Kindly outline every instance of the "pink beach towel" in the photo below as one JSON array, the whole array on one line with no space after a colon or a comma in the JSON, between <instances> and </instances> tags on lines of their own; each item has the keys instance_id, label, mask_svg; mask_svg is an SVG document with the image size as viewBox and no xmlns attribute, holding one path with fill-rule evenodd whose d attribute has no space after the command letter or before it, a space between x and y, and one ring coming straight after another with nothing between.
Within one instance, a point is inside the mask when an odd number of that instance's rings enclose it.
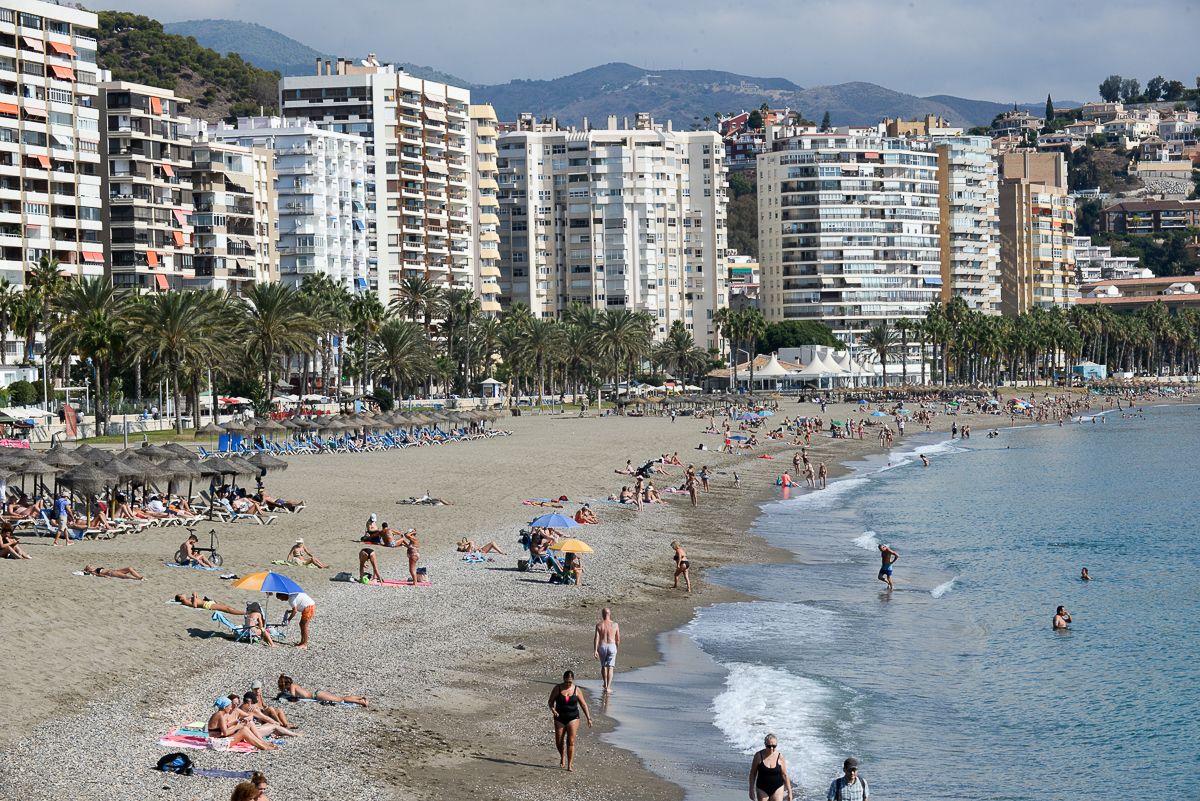
<instances>
[{"instance_id":1,"label":"pink beach towel","mask_svg":"<svg viewBox=\"0 0 1200 801\"><path fill-rule=\"evenodd\" d=\"M200 750L207 749L207 738L206 734L190 729L181 728L160 738L158 744L170 748L184 748ZM247 743L237 743L229 748L228 752L245 753L251 753L258 749Z\"/></svg>"},{"instance_id":2,"label":"pink beach towel","mask_svg":"<svg viewBox=\"0 0 1200 801\"><path fill-rule=\"evenodd\" d=\"M413 586L412 580L383 580L376 583L386 586ZM417 586L432 586L432 582L422 581L417 583Z\"/></svg>"}]
</instances>

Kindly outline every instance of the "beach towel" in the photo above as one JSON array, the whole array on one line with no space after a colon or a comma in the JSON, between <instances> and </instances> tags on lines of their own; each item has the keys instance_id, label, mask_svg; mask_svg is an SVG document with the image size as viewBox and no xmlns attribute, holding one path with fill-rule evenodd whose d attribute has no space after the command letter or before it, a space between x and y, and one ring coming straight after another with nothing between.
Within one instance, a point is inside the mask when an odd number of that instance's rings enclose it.
<instances>
[{"instance_id":1,"label":"beach towel","mask_svg":"<svg viewBox=\"0 0 1200 801\"><path fill-rule=\"evenodd\" d=\"M185 748L199 750L207 750L207 733L202 724L197 723L178 728L172 732L159 738L158 744L170 748ZM258 749L248 743L239 743L230 747L227 751L238 753L251 753Z\"/></svg>"},{"instance_id":2,"label":"beach towel","mask_svg":"<svg viewBox=\"0 0 1200 801\"><path fill-rule=\"evenodd\" d=\"M207 571L218 571L222 568L216 567L206 567L199 565L185 565L173 562L168 563L164 563L165 566L177 568L193 569Z\"/></svg>"},{"instance_id":3,"label":"beach towel","mask_svg":"<svg viewBox=\"0 0 1200 801\"><path fill-rule=\"evenodd\" d=\"M382 580L376 583L377 585L390 586L413 586L412 580ZM425 581L419 581L416 586L432 586L431 582Z\"/></svg>"},{"instance_id":4,"label":"beach towel","mask_svg":"<svg viewBox=\"0 0 1200 801\"><path fill-rule=\"evenodd\" d=\"M489 559L484 555L480 553L467 553L462 556L462 561L470 563L485 563L492 560Z\"/></svg>"},{"instance_id":5,"label":"beach towel","mask_svg":"<svg viewBox=\"0 0 1200 801\"><path fill-rule=\"evenodd\" d=\"M775 458L771 455L767 454L762 454L757 457L758 458L771 460Z\"/></svg>"},{"instance_id":6,"label":"beach towel","mask_svg":"<svg viewBox=\"0 0 1200 801\"><path fill-rule=\"evenodd\" d=\"M315 565L310 563L306 563L302 565L294 561L282 560L275 560L271 562L272 565L287 566L300 566L315 569L320 569Z\"/></svg>"},{"instance_id":7,"label":"beach towel","mask_svg":"<svg viewBox=\"0 0 1200 801\"><path fill-rule=\"evenodd\" d=\"M293 698L287 699L296 703L316 703L325 706L331 706L355 708L362 708L360 705L349 702L339 702L319 700L314 698ZM280 700L279 695L275 700Z\"/></svg>"}]
</instances>

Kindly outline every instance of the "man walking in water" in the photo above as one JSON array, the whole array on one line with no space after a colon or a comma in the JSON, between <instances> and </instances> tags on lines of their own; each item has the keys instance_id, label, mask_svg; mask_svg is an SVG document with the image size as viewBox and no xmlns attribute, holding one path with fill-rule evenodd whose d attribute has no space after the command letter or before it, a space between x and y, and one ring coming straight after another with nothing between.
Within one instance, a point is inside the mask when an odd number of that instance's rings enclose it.
<instances>
[{"instance_id":1,"label":"man walking in water","mask_svg":"<svg viewBox=\"0 0 1200 801\"><path fill-rule=\"evenodd\" d=\"M892 577L893 573L893 566L899 557L898 553L885 544L878 545L882 563L877 579L886 583L889 591L894 590L894 586Z\"/></svg>"},{"instance_id":2,"label":"man walking in water","mask_svg":"<svg viewBox=\"0 0 1200 801\"><path fill-rule=\"evenodd\" d=\"M611 693L611 687L617 652L620 642L620 635L619 624L612 619L610 608L603 608L601 612L601 619L595 627L594 642L594 657L599 660L601 668L601 675L604 693Z\"/></svg>"}]
</instances>

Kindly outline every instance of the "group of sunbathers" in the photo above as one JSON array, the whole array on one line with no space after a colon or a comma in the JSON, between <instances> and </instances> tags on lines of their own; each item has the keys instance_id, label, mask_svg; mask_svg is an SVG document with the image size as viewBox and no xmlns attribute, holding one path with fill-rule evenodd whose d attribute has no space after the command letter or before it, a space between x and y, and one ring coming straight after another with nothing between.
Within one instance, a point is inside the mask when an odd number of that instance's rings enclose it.
<instances>
[{"instance_id":1,"label":"group of sunbathers","mask_svg":"<svg viewBox=\"0 0 1200 801\"><path fill-rule=\"evenodd\" d=\"M214 702L215 710L207 722L208 749L224 751L240 743L246 743L260 750L274 750L277 746L271 742L272 738L301 736L297 726L292 723L282 707L270 706L264 697L261 681L254 681L250 690L241 695L235 693L217 698ZM279 691L275 699L288 701L313 700L325 703L348 703L365 707L369 704L364 696L343 696L323 691L312 691L300 685L288 676L281 674L277 683Z\"/></svg>"},{"instance_id":2,"label":"group of sunbathers","mask_svg":"<svg viewBox=\"0 0 1200 801\"><path fill-rule=\"evenodd\" d=\"M366 524L366 531L361 538L362 542L391 547L406 547L410 580L414 586L418 583L419 539L414 527L402 532L392 528L386 521L380 524L375 513L371 513ZM373 548L366 547L359 551L359 581L382 582L383 578Z\"/></svg>"},{"instance_id":3,"label":"group of sunbathers","mask_svg":"<svg viewBox=\"0 0 1200 801\"><path fill-rule=\"evenodd\" d=\"M243 629L252 636L263 640L266 645L270 646L274 645L270 626L266 622L261 604L256 601L249 602L241 609L218 602L206 596L201 597L194 592L189 596L181 594L174 595L174 601L186 607L243 616Z\"/></svg>"}]
</instances>

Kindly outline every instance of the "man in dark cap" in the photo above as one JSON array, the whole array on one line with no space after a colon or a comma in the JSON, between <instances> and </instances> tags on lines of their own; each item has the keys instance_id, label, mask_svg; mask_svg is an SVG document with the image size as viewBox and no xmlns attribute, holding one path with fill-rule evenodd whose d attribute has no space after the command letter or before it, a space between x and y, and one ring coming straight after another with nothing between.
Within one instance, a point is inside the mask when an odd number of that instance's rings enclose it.
<instances>
[{"instance_id":1,"label":"man in dark cap","mask_svg":"<svg viewBox=\"0 0 1200 801\"><path fill-rule=\"evenodd\" d=\"M858 759L849 756L843 763L843 776L838 778L831 784L827 794L827 801L868 801L868 790L867 783L858 774Z\"/></svg>"}]
</instances>

